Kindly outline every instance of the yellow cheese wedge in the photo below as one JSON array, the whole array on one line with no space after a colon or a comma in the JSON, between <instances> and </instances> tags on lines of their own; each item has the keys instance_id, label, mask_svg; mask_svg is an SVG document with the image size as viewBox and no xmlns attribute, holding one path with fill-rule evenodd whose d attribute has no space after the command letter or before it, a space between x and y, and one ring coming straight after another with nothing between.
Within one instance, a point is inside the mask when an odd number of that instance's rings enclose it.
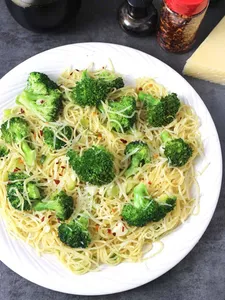
<instances>
[{"instance_id":1,"label":"yellow cheese wedge","mask_svg":"<svg viewBox=\"0 0 225 300\"><path fill-rule=\"evenodd\" d=\"M187 61L183 71L183 74L217 83L225 85L225 16L204 41L194 53Z\"/></svg>"}]
</instances>

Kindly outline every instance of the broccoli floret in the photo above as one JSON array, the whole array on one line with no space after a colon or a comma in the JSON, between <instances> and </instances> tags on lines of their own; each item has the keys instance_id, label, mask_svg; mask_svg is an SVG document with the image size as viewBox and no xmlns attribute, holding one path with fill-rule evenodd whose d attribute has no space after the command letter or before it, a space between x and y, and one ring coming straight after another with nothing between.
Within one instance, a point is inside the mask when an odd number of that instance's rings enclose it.
<instances>
[{"instance_id":1,"label":"broccoli floret","mask_svg":"<svg viewBox=\"0 0 225 300\"><path fill-rule=\"evenodd\" d=\"M15 143L20 144L24 155L24 158L28 166L32 167L34 165L36 157L36 151L32 149L31 150L30 144L28 139L30 134L30 129L29 124L25 119L18 117L14 117L4 122L1 126L1 130L2 138L6 143L11 144Z\"/></svg>"},{"instance_id":2,"label":"broccoli floret","mask_svg":"<svg viewBox=\"0 0 225 300\"><path fill-rule=\"evenodd\" d=\"M31 210L32 206L31 202L35 200L37 200L41 198L41 196L40 191L35 182L28 182L25 187L24 180L28 178L28 175L22 172L14 172L16 173L11 173L8 175L7 194L8 199L11 204L15 209L27 211L27 210Z\"/></svg>"},{"instance_id":3,"label":"broccoli floret","mask_svg":"<svg viewBox=\"0 0 225 300\"><path fill-rule=\"evenodd\" d=\"M30 181L27 185L27 191L29 198L29 199L34 200L39 200L41 198L41 194L39 189L35 183L31 182Z\"/></svg>"},{"instance_id":4,"label":"broccoli floret","mask_svg":"<svg viewBox=\"0 0 225 300\"><path fill-rule=\"evenodd\" d=\"M30 92L41 95L48 95L54 92L58 89L58 87L56 83L49 79L49 77L45 74L38 72L31 72L29 76L27 81L27 85L26 90Z\"/></svg>"},{"instance_id":5,"label":"broccoli floret","mask_svg":"<svg viewBox=\"0 0 225 300\"><path fill-rule=\"evenodd\" d=\"M9 152L9 148L8 150L7 147L4 145L0 145L0 158L3 157L7 156Z\"/></svg>"},{"instance_id":6,"label":"broccoli floret","mask_svg":"<svg viewBox=\"0 0 225 300\"><path fill-rule=\"evenodd\" d=\"M48 210L53 211L56 213L56 217L61 220L65 220L69 219L72 214L74 210L74 204L73 199L72 197L67 195L64 191L60 191L62 192L57 192L53 194L50 198L50 200L45 202L41 201L37 202L33 205L33 210L35 211L39 211Z\"/></svg>"},{"instance_id":7,"label":"broccoli floret","mask_svg":"<svg viewBox=\"0 0 225 300\"><path fill-rule=\"evenodd\" d=\"M14 142L15 143L20 143L22 140L27 138L30 134L30 128L28 123L25 119L18 117L14 117L6 121L1 125L1 129L2 139L4 139L6 143L11 144Z\"/></svg>"},{"instance_id":8,"label":"broccoli floret","mask_svg":"<svg viewBox=\"0 0 225 300\"><path fill-rule=\"evenodd\" d=\"M157 199L157 203L159 203L158 209L156 214L152 217L152 221L155 222L157 222L164 218L166 215L168 213L173 210L176 204L176 197L174 196L169 196L165 194L164 194Z\"/></svg>"},{"instance_id":9,"label":"broccoli floret","mask_svg":"<svg viewBox=\"0 0 225 300\"><path fill-rule=\"evenodd\" d=\"M145 142L139 141L134 141L126 145L125 151L125 155L130 155L130 164L128 168L125 173L125 177L129 177L133 175L137 172L139 167L143 166L145 164L150 162L151 158L150 154L150 150L148 146Z\"/></svg>"},{"instance_id":10,"label":"broccoli floret","mask_svg":"<svg viewBox=\"0 0 225 300\"><path fill-rule=\"evenodd\" d=\"M176 197L171 197L165 196L159 201L154 200L148 193L146 186L142 183L134 188L134 197L131 203L125 204L122 210L122 217L130 226L134 226L141 227L152 221L156 222L160 220L165 217L167 213L173 210L176 204Z\"/></svg>"},{"instance_id":11,"label":"broccoli floret","mask_svg":"<svg viewBox=\"0 0 225 300\"><path fill-rule=\"evenodd\" d=\"M105 70L95 75L95 78L99 79L103 79L104 81L108 83L109 86L111 86L111 89L119 89L123 87L124 87L124 82L122 77L118 77L116 74L111 72L107 70Z\"/></svg>"},{"instance_id":12,"label":"broccoli floret","mask_svg":"<svg viewBox=\"0 0 225 300\"><path fill-rule=\"evenodd\" d=\"M68 150L67 155L69 158L69 164L77 174L82 181L87 182L94 185L100 186L111 182L115 177L113 165L113 155L109 152L102 146L92 146L92 147L84 151L81 156L73 150Z\"/></svg>"},{"instance_id":13,"label":"broccoli floret","mask_svg":"<svg viewBox=\"0 0 225 300\"><path fill-rule=\"evenodd\" d=\"M58 87L56 83L50 80L48 76L42 73L36 72L31 72L28 78L27 86L23 92L17 98L16 102L21 105L22 105L42 119L46 121L53 122L57 120L62 104L61 96L61 92Z\"/></svg>"},{"instance_id":14,"label":"broccoli floret","mask_svg":"<svg viewBox=\"0 0 225 300\"><path fill-rule=\"evenodd\" d=\"M125 96L120 99L121 100L115 101L109 101L108 104L108 114L111 125L111 128L118 132L125 132L129 130L134 124L136 120L136 102L134 98L134 97L129 96ZM103 112L104 110L102 106L98 106L99 110Z\"/></svg>"},{"instance_id":15,"label":"broccoli floret","mask_svg":"<svg viewBox=\"0 0 225 300\"><path fill-rule=\"evenodd\" d=\"M112 88L113 89L119 89L123 87L124 87L124 82L122 77L118 77L116 78L109 83L108 84L108 85L111 91Z\"/></svg>"},{"instance_id":16,"label":"broccoli floret","mask_svg":"<svg viewBox=\"0 0 225 300\"><path fill-rule=\"evenodd\" d=\"M54 132L51 128L47 127L46 126L43 130L43 135L44 141L51 149L58 150L62 148L66 145L69 140L71 140L73 134L73 130L70 126L66 126L60 129L59 131L57 128L57 133L54 133Z\"/></svg>"},{"instance_id":17,"label":"broccoli floret","mask_svg":"<svg viewBox=\"0 0 225 300\"><path fill-rule=\"evenodd\" d=\"M89 75L87 71L84 71L81 79L76 85L73 89L71 93L71 97L75 103L83 107L86 106L96 106L100 105L101 101L105 101L107 96L112 90L114 88L119 88L123 86L124 86L124 84L122 78L117 78L110 81L111 80L105 80L102 78L94 78Z\"/></svg>"},{"instance_id":18,"label":"broccoli floret","mask_svg":"<svg viewBox=\"0 0 225 300\"><path fill-rule=\"evenodd\" d=\"M139 100L144 102L146 106L147 112L147 116L148 122L151 126L156 127L160 127L165 126L172 122L175 118L180 106L180 101L175 93L173 93L161 98L160 100L155 98L151 95L140 92L138 96Z\"/></svg>"},{"instance_id":19,"label":"broccoli floret","mask_svg":"<svg viewBox=\"0 0 225 300\"><path fill-rule=\"evenodd\" d=\"M163 141L164 145L164 154L167 158L170 165L176 167L180 167L186 164L192 155L193 151L190 145L187 143L181 138L173 139L169 133L165 131L161 134L162 143Z\"/></svg>"},{"instance_id":20,"label":"broccoli floret","mask_svg":"<svg viewBox=\"0 0 225 300\"><path fill-rule=\"evenodd\" d=\"M88 229L88 219L86 216L82 216L73 220L67 224L65 223L61 224L58 228L58 235L61 241L65 244L72 248L87 248L91 241L91 237L89 232Z\"/></svg>"}]
</instances>

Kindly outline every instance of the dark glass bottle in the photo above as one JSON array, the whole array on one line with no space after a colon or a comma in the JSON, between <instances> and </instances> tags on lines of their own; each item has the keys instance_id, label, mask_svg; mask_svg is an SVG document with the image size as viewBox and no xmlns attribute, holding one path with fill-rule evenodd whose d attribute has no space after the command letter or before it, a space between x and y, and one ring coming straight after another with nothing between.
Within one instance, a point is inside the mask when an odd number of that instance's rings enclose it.
<instances>
[{"instance_id":1,"label":"dark glass bottle","mask_svg":"<svg viewBox=\"0 0 225 300\"><path fill-rule=\"evenodd\" d=\"M73 18L75 18L77 13L80 8L81 4L81 0L5 0L8 8L11 14L18 23L24 27L30 30L35 31L44 31L53 29L58 28L68 22Z\"/></svg>"},{"instance_id":2,"label":"dark glass bottle","mask_svg":"<svg viewBox=\"0 0 225 300\"><path fill-rule=\"evenodd\" d=\"M126 0L120 7L118 11L118 19L119 23L123 30L132 35L141 36L145 36L150 34L156 30L157 22L157 16L158 16L156 8L152 5L153 0Z\"/></svg>"}]
</instances>

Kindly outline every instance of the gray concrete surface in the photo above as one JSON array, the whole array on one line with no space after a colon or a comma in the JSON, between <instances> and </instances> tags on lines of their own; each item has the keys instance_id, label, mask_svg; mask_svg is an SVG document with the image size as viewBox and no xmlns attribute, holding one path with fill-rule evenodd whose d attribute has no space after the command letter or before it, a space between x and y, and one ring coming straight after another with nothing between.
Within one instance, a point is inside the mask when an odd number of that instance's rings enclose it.
<instances>
[{"instance_id":1,"label":"gray concrete surface","mask_svg":"<svg viewBox=\"0 0 225 300\"><path fill-rule=\"evenodd\" d=\"M181 55L168 54L159 48L154 37L138 38L130 37L120 30L116 20L116 11L122 0L84 0L82 9L77 20L77 27L73 26L65 32L43 35L30 32L19 26L10 16L3 1L0 2L0 77L21 62L39 52L61 45L79 42L89 42L94 41L116 43L132 47L153 55L169 65L180 73L186 60L192 52ZM215 214L204 236L189 255L173 269L156 280L137 289L115 295L97 297L101 300L114 299L123 300L127 299L182 300L215 300L225 300L225 188L223 182L223 187ZM51 300L83 300L89 297L67 295L48 290L31 283L17 275L0 262L0 300ZM212 115L219 133L224 157L225 155L225 87L191 78L186 78L201 96ZM221 0L215 8L210 8L202 25L197 44L201 42L224 15L225 11L225 1Z\"/></svg>"}]
</instances>

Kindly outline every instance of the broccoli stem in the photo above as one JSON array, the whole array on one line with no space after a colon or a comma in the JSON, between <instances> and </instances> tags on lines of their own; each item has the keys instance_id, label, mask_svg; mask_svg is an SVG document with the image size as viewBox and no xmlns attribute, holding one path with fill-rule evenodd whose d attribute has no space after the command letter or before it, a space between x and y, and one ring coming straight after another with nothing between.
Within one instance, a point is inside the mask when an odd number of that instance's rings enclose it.
<instances>
[{"instance_id":1,"label":"broccoli stem","mask_svg":"<svg viewBox=\"0 0 225 300\"><path fill-rule=\"evenodd\" d=\"M125 173L124 173L127 178L133 175L134 175L137 170L135 169L139 166L137 165L131 164L131 166L127 169Z\"/></svg>"},{"instance_id":2,"label":"broccoli stem","mask_svg":"<svg viewBox=\"0 0 225 300\"><path fill-rule=\"evenodd\" d=\"M76 186L76 182L75 178L73 174L70 175L72 176L68 176L66 181L67 185L67 187L70 191L74 189Z\"/></svg>"},{"instance_id":3,"label":"broccoli stem","mask_svg":"<svg viewBox=\"0 0 225 300\"><path fill-rule=\"evenodd\" d=\"M139 208L144 206L144 203L143 202L145 201L146 197L149 197L149 195L145 184L141 183L135 187L134 190L134 194L133 201L134 201L133 203L136 208Z\"/></svg>"},{"instance_id":4,"label":"broccoli stem","mask_svg":"<svg viewBox=\"0 0 225 300\"><path fill-rule=\"evenodd\" d=\"M29 182L27 185L27 191L29 198L34 200L36 199L40 199L41 195L40 196L40 192L37 186L33 183Z\"/></svg>"},{"instance_id":5,"label":"broccoli stem","mask_svg":"<svg viewBox=\"0 0 225 300\"><path fill-rule=\"evenodd\" d=\"M43 202L39 201L41 202L38 202L33 205L33 209L36 211L52 210L53 211L57 210L59 205L57 201L53 201Z\"/></svg>"},{"instance_id":6,"label":"broccoli stem","mask_svg":"<svg viewBox=\"0 0 225 300\"><path fill-rule=\"evenodd\" d=\"M163 131L160 136L163 143L165 143L170 140L171 140L171 136L167 131Z\"/></svg>"},{"instance_id":7,"label":"broccoli stem","mask_svg":"<svg viewBox=\"0 0 225 300\"><path fill-rule=\"evenodd\" d=\"M80 216L80 217L77 221L84 229L88 229L89 221L89 219L87 215L82 215L84 216Z\"/></svg>"},{"instance_id":8,"label":"broccoli stem","mask_svg":"<svg viewBox=\"0 0 225 300\"><path fill-rule=\"evenodd\" d=\"M3 113L4 113L4 118L8 119L9 118L13 115L12 109L5 109Z\"/></svg>"},{"instance_id":9,"label":"broccoli stem","mask_svg":"<svg viewBox=\"0 0 225 300\"><path fill-rule=\"evenodd\" d=\"M154 105L160 102L161 101L157 99L152 96L152 95L144 93L145 92L140 92L138 95L138 99L141 101L145 102L149 105Z\"/></svg>"},{"instance_id":10,"label":"broccoli stem","mask_svg":"<svg viewBox=\"0 0 225 300\"><path fill-rule=\"evenodd\" d=\"M34 166L36 158L36 151L31 149L27 142L25 141L24 140L21 144L21 148L24 154L24 157L26 162L29 167L30 167Z\"/></svg>"}]
</instances>

